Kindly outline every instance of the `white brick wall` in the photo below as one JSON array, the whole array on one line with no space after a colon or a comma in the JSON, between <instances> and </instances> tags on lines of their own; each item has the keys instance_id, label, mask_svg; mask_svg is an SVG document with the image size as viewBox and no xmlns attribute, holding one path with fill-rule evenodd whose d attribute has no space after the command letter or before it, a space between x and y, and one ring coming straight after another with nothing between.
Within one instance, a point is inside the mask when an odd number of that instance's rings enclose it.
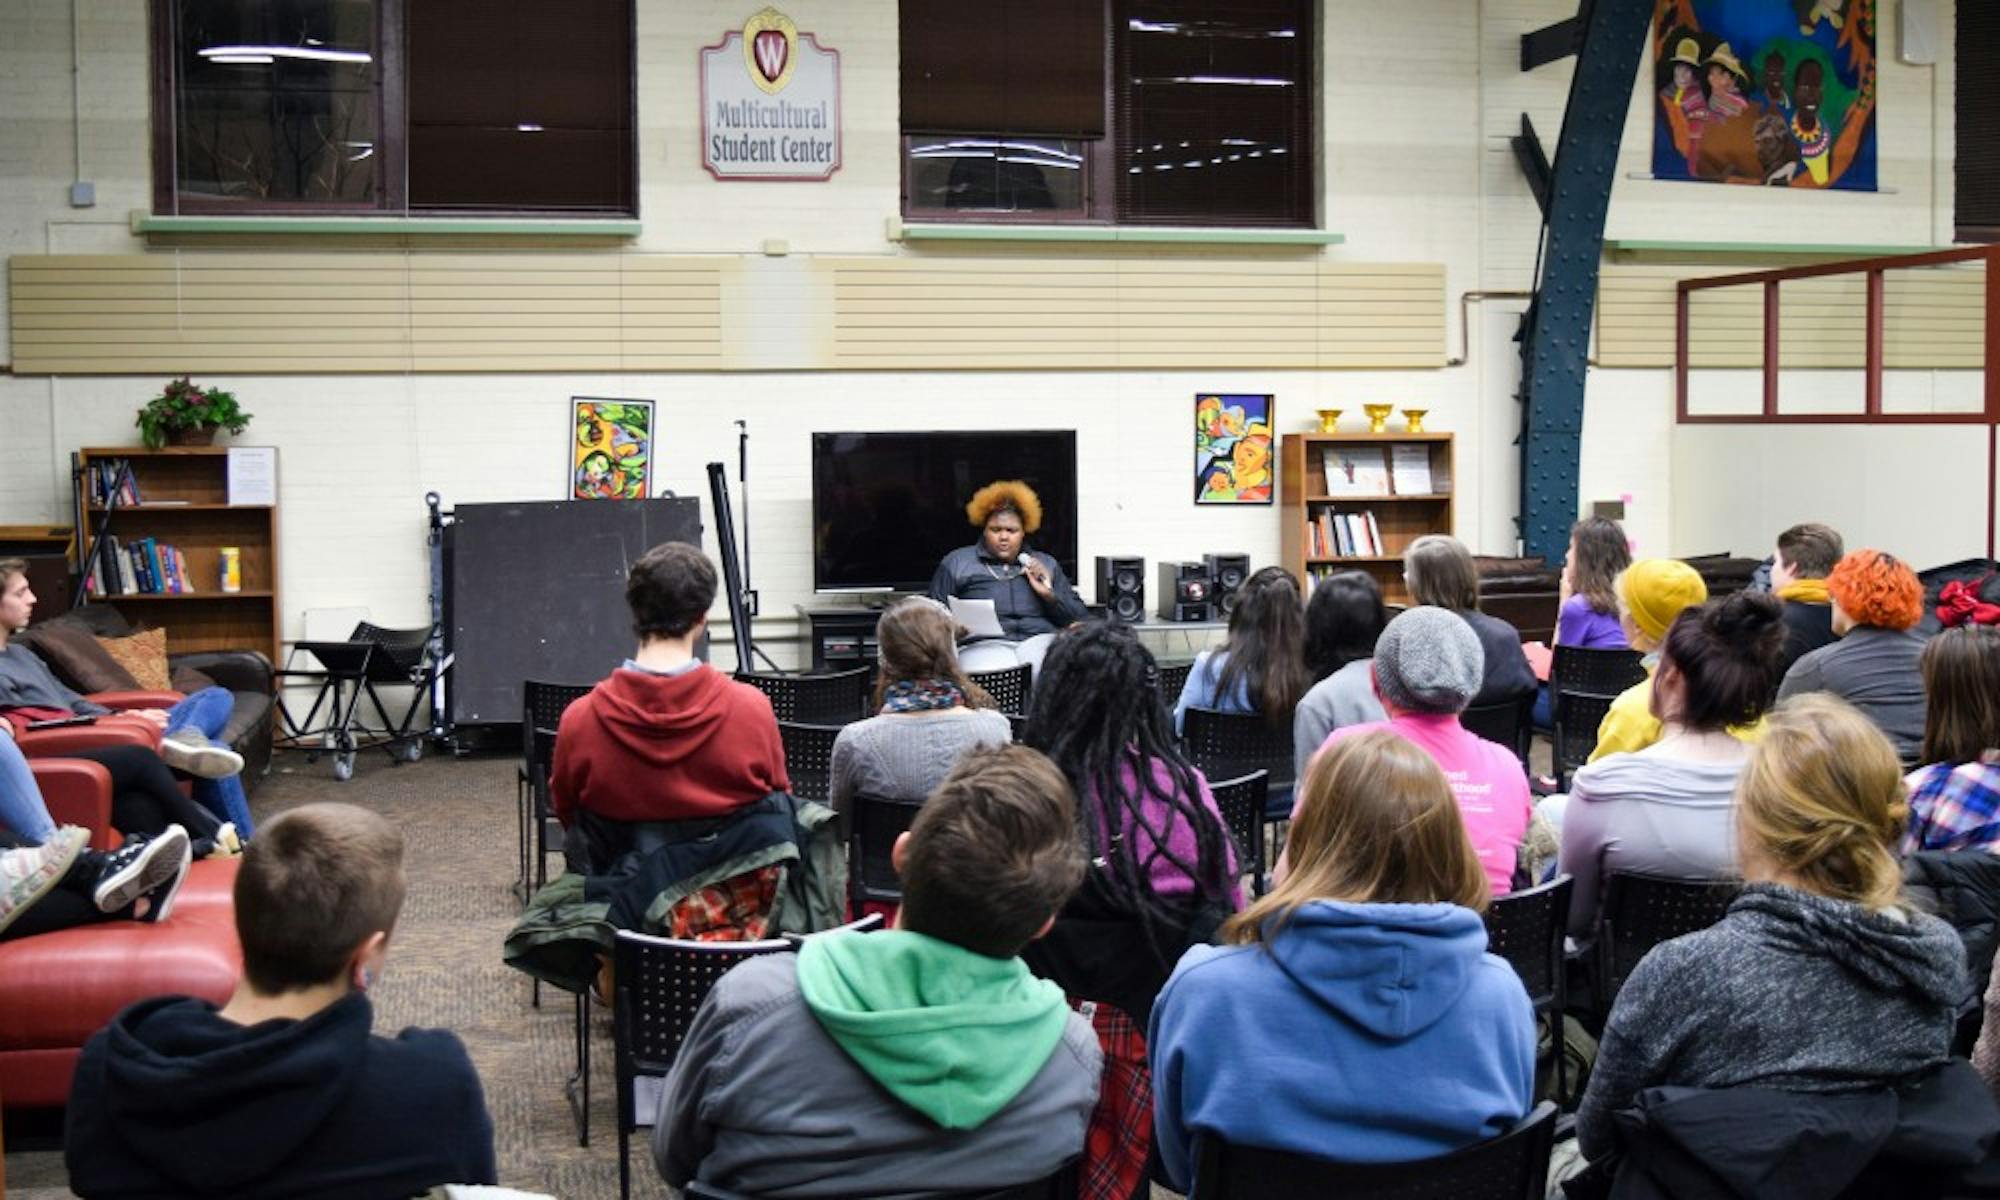
<instances>
[{"instance_id":1,"label":"white brick wall","mask_svg":"<svg viewBox=\"0 0 2000 1200\"><path fill-rule=\"evenodd\" d=\"M884 239L884 221L898 210L895 6L886 0L790 0L785 11L843 54L844 167L828 184L716 183L699 167L696 56L754 7L707 0L641 0L638 32L642 250L734 255L756 310L729 313L732 331L769 371L702 375L219 377L257 416L245 441L282 447L283 566L289 636L306 608L360 604L386 623L421 621L424 611L423 492L438 489L450 503L559 496L568 398L579 393L659 400L665 486L705 496L704 462L734 459L734 417L753 428L754 566L767 613L785 615L810 589L808 435L810 429L1073 424L1079 431L1083 554L1140 553L1156 559L1240 548L1267 562L1278 552L1275 509L1197 509L1189 503L1187 409L1195 390L1276 391L1283 430L1305 429L1314 408L1382 400L1431 407L1433 425L1460 433L1458 528L1480 550L1511 550L1518 409L1510 397L1515 346L1475 308L1470 363L1418 372L798 373L768 318L816 299L797 284L806 254L908 253ZM1326 253L1343 261L1440 261L1448 274L1450 352L1460 347L1459 293L1530 285L1540 218L1506 146L1525 109L1553 149L1567 92L1569 63L1518 71L1519 34L1574 13L1568 0L1323 1L1321 119L1324 223L1349 239ZM82 7L83 175L98 185L96 209L66 206L74 169L70 5L63 0L0 0L0 254L132 251L127 213L150 206L146 6L134 0L76 0ZM1650 155L1651 88L1634 89L1608 235L1710 241L1929 242L1950 236L1951 67L1908 68L1893 61L1894 0L1881 13L1883 194L1799 195L1638 181ZM1582 500L1631 496L1628 525L1644 552L1752 549L1768 517L1753 504L1721 504L1743 524L1726 528L1704 516L1681 534L1672 492L1700 476L1674 470L1671 380L1666 371L1592 371L1587 398ZM67 453L77 445L130 440L132 412L162 380L0 378L0 521L67 520ZM766 238L789 240L795 258L766 260L757 253Z\"/></svg>"}]
</instances>

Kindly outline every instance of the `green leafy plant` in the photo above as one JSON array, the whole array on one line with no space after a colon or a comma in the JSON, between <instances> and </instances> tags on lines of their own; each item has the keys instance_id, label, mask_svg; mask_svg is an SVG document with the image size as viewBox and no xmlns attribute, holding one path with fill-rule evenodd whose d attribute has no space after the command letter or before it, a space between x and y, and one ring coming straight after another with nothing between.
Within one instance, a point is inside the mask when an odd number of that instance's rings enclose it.
<instances>
[{"instance_id":1,"label":"green leafy plant","mask_svg":"<svg viewBox=\"0 0 2000 1200\"><path fill-rule=\"evenodd\" d=\"M215 387L202 389L185 376L168 383L161 393L138 411L136 423L146 447L156 449L165 445L171 432L224 426L233 435L242 433L253 416L241 408L234 394Z\"/></svg>"}]
</instances>

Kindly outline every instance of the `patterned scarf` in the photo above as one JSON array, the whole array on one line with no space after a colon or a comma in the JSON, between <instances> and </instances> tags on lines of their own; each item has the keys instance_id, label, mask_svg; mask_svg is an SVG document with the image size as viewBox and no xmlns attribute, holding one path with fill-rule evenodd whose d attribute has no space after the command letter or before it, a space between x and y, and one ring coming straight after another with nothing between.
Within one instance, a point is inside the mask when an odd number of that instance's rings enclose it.
<instances>
[{"instance_id":1,"label":"patterned scarf","mask_svg":"<svg viewBox=\"0 0 2000 1200\"><path fill-rule=\"evenodd\" d=\"M931 678L899 681L887 685L880 712L888 713L944 710L965 705L966 699L962 690L950 680Z\"/></svg>"}]
</instances>

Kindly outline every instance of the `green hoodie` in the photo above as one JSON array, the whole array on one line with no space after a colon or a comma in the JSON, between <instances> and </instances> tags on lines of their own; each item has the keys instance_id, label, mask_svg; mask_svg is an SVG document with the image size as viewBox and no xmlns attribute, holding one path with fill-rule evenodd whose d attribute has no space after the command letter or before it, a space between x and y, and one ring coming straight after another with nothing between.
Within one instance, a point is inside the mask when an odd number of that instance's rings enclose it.
<instances>
[{"instance_id":1,"label":"green hoodie","mask_svg":"<svg viewBox=\"0 0 2000 1200\"><path fill-rule=\"evenodd\" d=\"M1019 958L995 959L919 933L895 930L875 933L835 933L806 939L799 953L797 973L802 999L831 1039L860 1067L899 1100L946 1128L974 1129L1009 1104L1038 1073L1061 1041L1069 1011L1060 986L1032 976Z\"/></svg>"}]
</instances>

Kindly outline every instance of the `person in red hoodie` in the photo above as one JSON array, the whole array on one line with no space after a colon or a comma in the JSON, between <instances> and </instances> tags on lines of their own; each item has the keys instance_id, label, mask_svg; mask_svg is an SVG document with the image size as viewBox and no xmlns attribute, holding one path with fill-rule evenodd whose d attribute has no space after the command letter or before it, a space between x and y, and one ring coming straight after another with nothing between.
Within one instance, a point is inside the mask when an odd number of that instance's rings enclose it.
<instances>
[{"instance_id":1,"label":"person in red hoodie","mask_svg":"<svg viewBox=\"0 0 2000 1200\"><path fill-rule=\"evenodd\" d=\"M572 871L601 875L625 853L706 834L722 818L777 791L790 791L782 743L767 695L709 666L694 655L717 590L717 570L697 547L667 542L642 554L629 571L626 594L639 644L637 654L567 709L559 725L550 787L555 814L567 830L565 849Z\"/></svg>"}]
</instances>

